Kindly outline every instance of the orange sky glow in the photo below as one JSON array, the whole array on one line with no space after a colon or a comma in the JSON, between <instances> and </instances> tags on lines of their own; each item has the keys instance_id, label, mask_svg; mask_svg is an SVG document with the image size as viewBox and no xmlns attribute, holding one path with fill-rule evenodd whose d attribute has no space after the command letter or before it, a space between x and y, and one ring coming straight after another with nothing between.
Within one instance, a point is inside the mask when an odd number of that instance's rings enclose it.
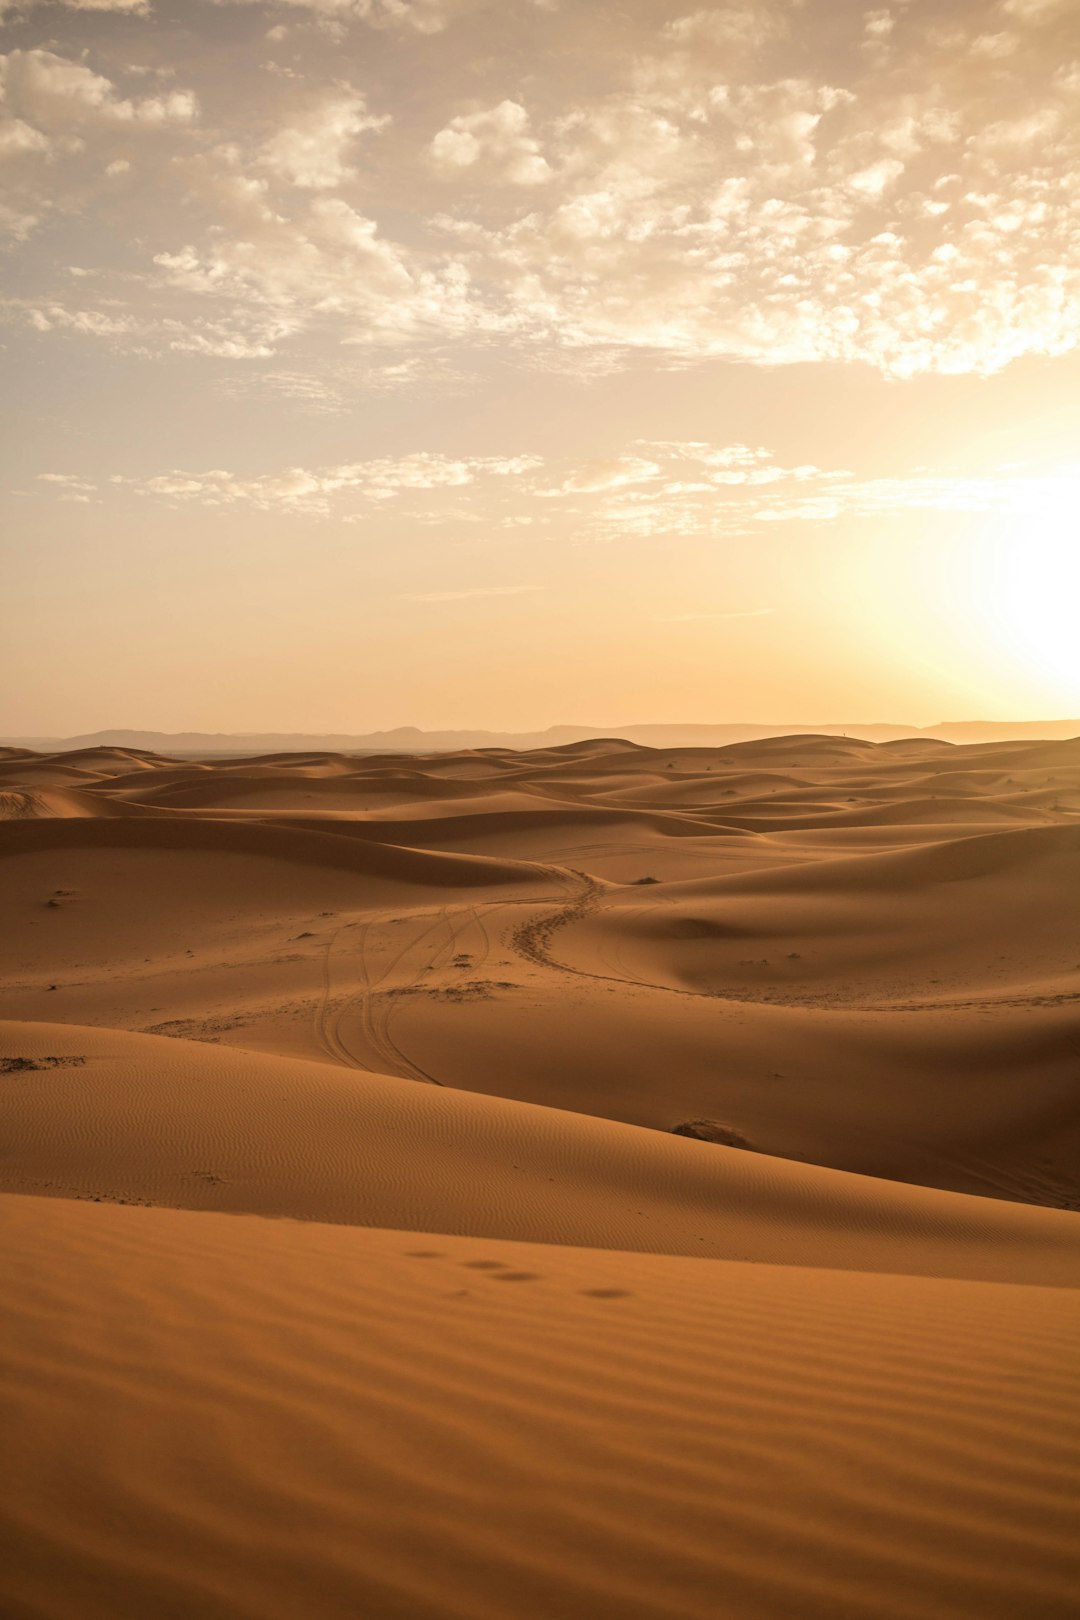
<instances>
[{"instance_id":1,"label":"orange sky glow","mask_svg":"<svg viewBox=\"0 0 1080 1620\"><path fill-rule=\"evenodd\" d=\"M3 735L64 735L103 726L360 731L403 724L527 729L563 722L1047 719L1080 713L1080 12L1072 0L749 0L681 7L644 0L15 0L0 12L0 233L4 234Z\"/></svg>"}]
</instances>

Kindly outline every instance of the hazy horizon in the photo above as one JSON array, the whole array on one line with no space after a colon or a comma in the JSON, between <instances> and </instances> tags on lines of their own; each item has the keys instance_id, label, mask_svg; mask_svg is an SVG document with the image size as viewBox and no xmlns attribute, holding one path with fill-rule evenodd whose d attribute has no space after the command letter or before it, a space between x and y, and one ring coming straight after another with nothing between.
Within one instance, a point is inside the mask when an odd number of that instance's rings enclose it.
<instances>
[{"instance_id":1,"label":"hazy horizon","mask_svg":"<svg viewBox=\"0 0 1080 1620\"><path fill-rule=\"evenodd\" d=\"M406 751L401 745L415 738L419 751L500 746L512 749L548 744L553 747L606 738L621 739L651 748L718 748L766 738L796 737L819 734L880 742L922 737L956 743L1070 739L1080 733L1080 716L1030 721L998 721L986 719L943 720L923 726L904 721L860 720L683 722L617 722L610 725L555 722L539 728L510 730L480 727L424 728L408 725L359 731L210 730L190 727L172 731L146 727L101 727L83 732L60 734L0 734L0 746L34 747L39 745L125 747L153 751L156 745L171 746L182 754L308 750L366 751L369 745L385 742L390 751ZM218 743L232 745L216 751L211 745Z\"/></svg>"}]
</instances>

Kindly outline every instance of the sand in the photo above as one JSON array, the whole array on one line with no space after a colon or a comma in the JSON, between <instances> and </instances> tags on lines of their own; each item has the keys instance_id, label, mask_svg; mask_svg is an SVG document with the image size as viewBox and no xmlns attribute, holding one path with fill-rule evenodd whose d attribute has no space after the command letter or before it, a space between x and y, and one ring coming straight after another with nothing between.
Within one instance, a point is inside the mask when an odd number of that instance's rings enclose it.
<instances>
[{"instance_id":1,"label":"sand","mask_svg":"<svg viewBox=\"0 0 1080 1620\"><path fill-rule=\"evenodd\" d=\"M611 740L521 755L500 749L425 758L302 756L186 762L123 749L0 753L0 1393L9 1464L0 1474L0 1614L23 1617L501 1617L1071 1616L1080 1579L1080 1214L1080 741L958 746L802 737L665 753Z\"/></svg>"}]
</instances>

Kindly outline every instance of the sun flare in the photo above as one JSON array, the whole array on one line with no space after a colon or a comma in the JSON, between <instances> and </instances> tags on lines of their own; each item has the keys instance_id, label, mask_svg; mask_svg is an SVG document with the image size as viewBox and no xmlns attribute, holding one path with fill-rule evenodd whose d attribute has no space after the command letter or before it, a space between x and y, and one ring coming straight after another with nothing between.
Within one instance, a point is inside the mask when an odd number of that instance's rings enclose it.
<instances>
[{"instance_id":1,"label":"sun flare","mask_svg":"<svg viewBox=\"0 0 1080 1620\"><path fill-rule=\"evenodd\" d=\"M1045 689L1047 698L1067 707L1080 700L1080 636L1077 632L1077 607L1080 592L1080 470L1070 469L1067 473L1022 485L1003 532L993 537L981 562L977 599L987 633L993 638L1000 656Z\"/></svg>"}]
</instances>

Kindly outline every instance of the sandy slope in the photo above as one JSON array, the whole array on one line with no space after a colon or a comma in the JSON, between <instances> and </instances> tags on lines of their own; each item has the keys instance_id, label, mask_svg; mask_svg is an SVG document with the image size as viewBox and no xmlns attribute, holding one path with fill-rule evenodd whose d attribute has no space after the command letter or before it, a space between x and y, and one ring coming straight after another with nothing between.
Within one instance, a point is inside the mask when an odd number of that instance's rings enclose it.
<instances>
[{"instance_id":1,"label":"sandy slope","mask_svg":"<svg viewBox=\"0 0 1080 1620\"><path fill-rule=\"evenodd\" d=\"M1080 1574L1075 1527L1080 1407L1074 1351L1080 1320L1074 1291L682 1259L171 1212L6 1197L0 1281L8 1305L0 1340L8 1463L0 1480L0 1513L9 1551L1 1581L10 1620L189 1620L379 1617L383 1620L594 1620L886 1617L890 1620L1067 1620Z\"/></svg>"},{"instance_id":2,"label":"sandy slope","mask_svg":"<svg viewBox=\"0 0 1080 1620\"><path fill-rule=\"evenodd\" d=\"M4 1144L0 1189L89 1200L106 1199L327 1221L812 1266L1080 1285L1080 1222L1067 1213L889 1183L551 1109L321 1064L215 1049L192 1042L66 1026L0 1023L0 1131Z\"/></svg>"},{"instance_id":3,"label":"sandy slope","mask_svg":"<svg viewBox=\"0 0 1080 1620\"><path fill-rule=\"evenodd\" d=\"M13 1620L558 1618L944 1616L1060 1620L1076 1611L1080 1233L1080 743L946 744L796 737L716 749L649 750L611 739L520 755L500 748L426 759L308 755L187 763L126 749L0 757L0 1398L13 1463L0 1473L0 1614ZM736 1147L670 1134L689 1120Z\"/></svg>"},{"instance_id":4,"label":"sandy slope","mask_svg":"<svg viewBox=\"0 0 1080 1620\"><path fill-rule=\"evenodd\" d=\"M34 813L0 824L0 1012L13 1017L92 1024L206 1039L407 1076L665 1129L684 1119L715 1119L766 1153L882 1176L1060 1206L1080 1204L1080 1115L1075 1084L1080 1022L1080 743L949 746L799 738L664 754L602 740L588 748L420 759L309 757L188 764L114 752L66 758L7 760L8 802L36 794ZM75 771L81 788L19 788L17 782ZM252 809L253 791L271 793L273 808Z\"/></svg>"}]
</instances>

